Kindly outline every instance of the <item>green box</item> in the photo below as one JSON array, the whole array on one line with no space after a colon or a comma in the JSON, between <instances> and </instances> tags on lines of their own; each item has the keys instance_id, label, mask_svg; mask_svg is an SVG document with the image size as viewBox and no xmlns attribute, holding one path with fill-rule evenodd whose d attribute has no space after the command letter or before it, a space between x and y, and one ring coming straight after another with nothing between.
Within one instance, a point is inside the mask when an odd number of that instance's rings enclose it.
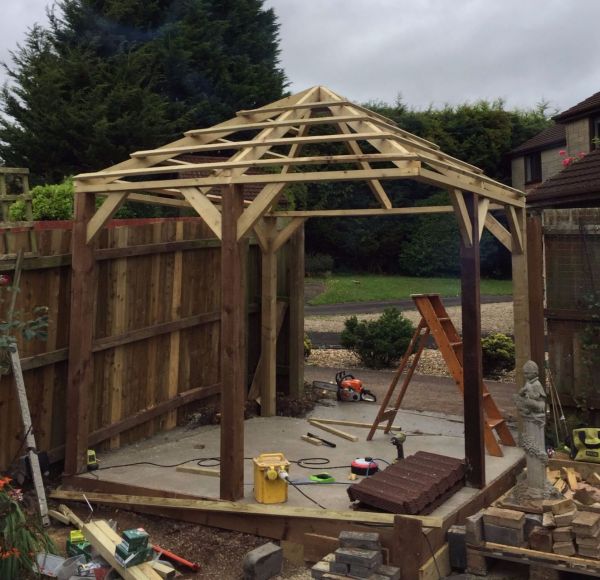
<instances>
[{"instance_id":1,"label":"green box","mask_svg":"<svg viewBox=\"0 0 600 580\"><path fill-rule=\"evenodd\" d=\"M66 549L67 555L71 557L76 556L83 555L86 559L86 563L90 561L92 557L92 547L91 543L87 541L77 542L72 542L68 539L66 543Z\"/></svg>"},{"instance_id":2,"label":"green box","mask_svg":"<svg viewBox=\"0 0 600 580\"><path fill-rule=\"evenodd\" d=\"M128 551L141 550L139 549L146 548L148 544L149 536L147 532L141 528L126 530L121 534L121 538L126 545Z\"/></svg>"}]
</instances>

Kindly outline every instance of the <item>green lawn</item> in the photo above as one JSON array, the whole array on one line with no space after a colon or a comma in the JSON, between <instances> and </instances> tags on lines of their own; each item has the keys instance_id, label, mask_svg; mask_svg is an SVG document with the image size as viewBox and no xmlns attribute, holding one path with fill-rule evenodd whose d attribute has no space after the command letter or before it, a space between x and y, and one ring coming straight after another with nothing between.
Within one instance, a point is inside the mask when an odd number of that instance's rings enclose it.
<instances>
[{"instance_id":1,"label":"green lawn","mask_svg":"<svg viewBox=\"0 0 600 580\"><path fill-rule=\"evenodd\" d=\"M422 278L401 276L365 275L335 275L323 279L326 285L325 291L309 302L314 305L334 304L344 302L358 302L409 299L411 294L426 293L439 293L442 297L458 296L460 291L460 278ZM505 280L481 279L481 295L512 295L512 280Z\"/></svg>"}]
</instances>

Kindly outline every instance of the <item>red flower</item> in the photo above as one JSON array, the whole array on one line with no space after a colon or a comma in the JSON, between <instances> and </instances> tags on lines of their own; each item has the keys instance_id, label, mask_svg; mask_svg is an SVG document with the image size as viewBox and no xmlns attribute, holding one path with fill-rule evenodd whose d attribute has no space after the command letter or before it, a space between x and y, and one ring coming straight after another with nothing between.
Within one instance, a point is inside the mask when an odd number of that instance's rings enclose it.
<instances>
[{"instance_id":1,"label":"red flower","mask_svg":"<svg viewBox=\"0 0 600 580\"><path fill-rule=\"evenodd\" d=\"M571 162L571 160L570 158L566 158L562 160L562 165L565 167L569 166Z\"/></svg>"},{"instance_id":2,"label":"red flower","mask_svg":"<svg viewBox=\"0 0 600 580\"><path fill-rule=\"evenodd\" d=\"M4 275L0 275L0 286L7 286L10 284L10 280L11 281L9 276L2 274Z\"/></svg>"},{"instance_id":3,"label":"red flower","mask_svg":"<svg viewBox=\"0 0 600 580\"><path fill-rule=\"evenodd\" d=\"M560 156L564 156L566 155L566 151L564 150L560 150L559 153Z\"/></svg>"}]
</instances>

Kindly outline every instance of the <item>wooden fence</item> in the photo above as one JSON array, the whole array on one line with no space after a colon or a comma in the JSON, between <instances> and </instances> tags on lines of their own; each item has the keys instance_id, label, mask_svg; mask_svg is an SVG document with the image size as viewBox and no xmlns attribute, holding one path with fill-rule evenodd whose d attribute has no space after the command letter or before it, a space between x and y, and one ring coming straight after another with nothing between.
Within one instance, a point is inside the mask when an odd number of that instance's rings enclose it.
<instances>
[{"instance_id":1,"label":"wooden fence","mask_svg":"<svg viewBox=\"0 0 600 580\"><path fill-rule=\"evenodd\" d=\"M543 214L543 226L546 272L546 305L545 316L547 320L549 361L552 374L563 404L572 407L581 406L588 409L600 409L600 400L597 385L597 379L600 369L597 346L593 349L596 354L586 350L586 336L591 325L599 325L597 310L592 311L589 307L591 295L600 293L600 208L545 210Z\"/></svg>"},{"instance_id":2,"label":"wooden fence","mask_svg":"<svg viewBox=\"0 0 600 580\"><path fill-rule=\"evenodd\" d=\"M88 397L90 416L90 446L104 445L113 448L173 427L190 413L190 403L201 400L203 405L219 393L220 279L220 243L199 218L174 218L170 219L115 220L102 233L95 252L99 265L94 332L94 386ZM20 351L38 448L49 452L52 460L60 459L64 451L66 415L67 353L69 337L71 222L39 222L34 225L38 254L26 256L17 307L25 316L36 306L48 306L50 319L48 340L20 343ZM21 450L23 432L14 393L12 376L4 376L0 382L0 469L4 469ZM248 260L249 384L260 354L260 253L257 246L251 242ZM30 243L30 227L2 231L0 272L9 274L14 267L14 252ZM286 253L282 251L278 295L287 296ZM288 349L280 348L278 370L285 372L288 366ZM287 330L284 324L281 337L285 339Z\"/></svg>"}]
</instances>

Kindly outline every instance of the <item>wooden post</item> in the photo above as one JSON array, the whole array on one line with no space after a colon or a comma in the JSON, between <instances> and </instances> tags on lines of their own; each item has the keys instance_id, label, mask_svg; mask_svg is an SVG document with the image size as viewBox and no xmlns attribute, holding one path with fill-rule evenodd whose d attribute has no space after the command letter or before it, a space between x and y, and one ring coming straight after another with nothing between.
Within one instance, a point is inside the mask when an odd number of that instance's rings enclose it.
<instances>
[{"instance_id":1,"label":"wooden post","mask_svg":"<svg viewBox=\"0 0 600 580\"><path fill-rule=\"evenodd\" d=\"M301 225L291 238L289 244L288 262L289 266L289 354L289 396L298 398L303 394L304 388L304 278L305 271L304 250L304 225Z\"/></svg>"},{"instance_id":2,"label":"wooden post","mask_svg":"<svg viewBox=\"0 0 600 580\"><path fill-rule=\"evenodd\" d=\"M516 364L516 383L518 387L524 385L523 366L531 357L530 343L529 294L529 284L527 259L525 209L515 208L508 214L512 238L512 272L514 316L514 329Z\"/></svg>"},{"instance_id":3,"label":"wooden post","mask_svg":"<svg viewBox=\"0 0 600 580\"><path fill-rule=\"evenodd\" d=\"M389 555L390 564L399 567L401 571L401 578L414 579L419 578L419 570L424 560L423 547L424 540L421 520L406 518L398 515L394 518L393 539L393 545Z\"/></svg>"},{"instance_id":4,"label":"wooden post","mask_svg":"<svg viewBox=\"0 0 600 580\"><path fill-rule=\"evenodd\" d=\"M72 236L72 269L68 377L66 409L66 437L64 470L66 475L73 475L86 470L89 423L89 403L93 381L93 361L92 348L94 323L97 270L92 247L86 243L86 231L88 222L95 210L95 194L75 194L75 217Z\"/></svg>"},{"instance_id":5,"label":"wooden post","mask_svg":"<svg viewBox=\"0 0 600 580\"><path fill-rule=\"evenodd\" d=\"M478 196L465 191L464 198L471 222L472 234L470 247L461 240L461 293L463 344L464 419L465 431L465 454L467 465L467 484L480 489L485 486L485 456L484 433L482 357L481 344L480 283L480 264L478 214Z\"/></svg>"},{"instance_id":6,"label":"wooden post","mask_svg":"<svg viewBox=\"0 0 600 580\"><path fill-rule=\"evenodd\" d=\"M244 497L244 412L246 392L246 363L247 355L246 332L247 323L246 296L247 238L237 241L237 223L243 209L243 186L235 185L223 188L222 205L221 293L221 447L220 451L221 463L220 498L233 501Z\"/></svg>"},{"instance_id":7,"label":"wooden post","mask_svg":"<svg viewBox=\"0 0 600 580\"><path fill-rule=\"evenodd\" d=\"M262 266L261 283L261 348L262 366L260 392L261 416L276 416L276 381L277 335L277 254L273 247L273 243L277 232L277 219L268 217L264 219L267 246L261 249L261 262Z\"/></svg>"},{"instance_id":8,"label":"wooden post","mask_svg":"<svg viewBox=\"0 0 600 580\"><path fill-rule=\"evenodd\" d=\"M544 260L542 218L540 211L527 215L527 261L530 323L530 344L532 360L538 364L540 382L545 385L545 341L544 306Z\"/></svg>"}]
</instances>

